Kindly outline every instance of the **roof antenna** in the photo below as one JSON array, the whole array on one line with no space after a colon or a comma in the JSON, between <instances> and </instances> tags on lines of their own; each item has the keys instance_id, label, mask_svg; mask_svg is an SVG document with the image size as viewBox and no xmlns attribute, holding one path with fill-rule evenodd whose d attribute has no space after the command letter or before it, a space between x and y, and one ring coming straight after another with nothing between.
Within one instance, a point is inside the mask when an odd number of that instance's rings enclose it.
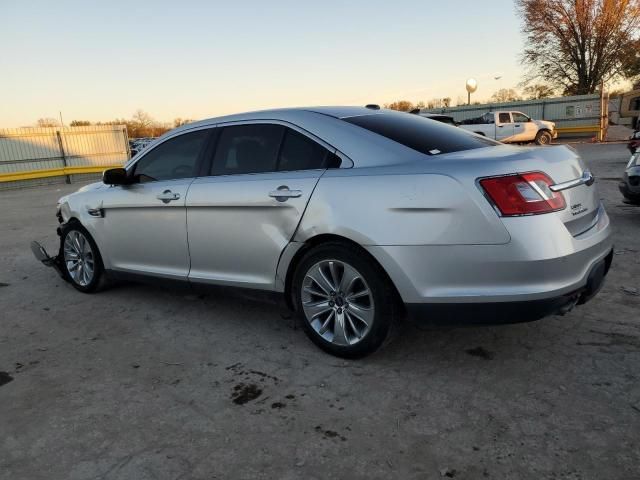
<instances>
[{"instance_id":1,"label":"roof antenna","mask_svg":"<svg viewBox=\"0 0 640 480\"><path fill-rule=\"evenodd\" d=\"M365 108L373 110L380 110L380 106L376 104L367 104L365 107Z\"/></svg>"}]
</instances>

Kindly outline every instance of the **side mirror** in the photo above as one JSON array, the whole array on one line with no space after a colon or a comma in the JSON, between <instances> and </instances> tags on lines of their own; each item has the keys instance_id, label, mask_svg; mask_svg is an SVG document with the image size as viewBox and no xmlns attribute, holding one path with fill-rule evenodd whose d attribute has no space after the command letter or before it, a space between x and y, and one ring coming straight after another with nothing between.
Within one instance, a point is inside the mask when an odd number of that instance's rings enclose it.
<instances>
[{"instance_id":1,"label":"side mirror","mask_svg":"<svg viewBox=\"0 0 640 480\"><path fill-rule=\"evenodd\" d=\"M123 168L114 168L103 171L103 183L109 185L125 185L131 183L130 179L127 175L127 171Z\"/></svg>"}]
</instances>

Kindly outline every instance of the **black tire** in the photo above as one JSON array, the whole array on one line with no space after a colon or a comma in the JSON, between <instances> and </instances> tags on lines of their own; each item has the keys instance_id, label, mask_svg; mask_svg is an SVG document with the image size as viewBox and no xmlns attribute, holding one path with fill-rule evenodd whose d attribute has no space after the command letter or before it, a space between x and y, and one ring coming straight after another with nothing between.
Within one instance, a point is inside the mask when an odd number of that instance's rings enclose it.
<instances>
[{"instance_id":1,"label":"black tire","mask_svg":"<svg viewBox=\"0 0 640 480\"><path fill-rule=\"evenodd\" d=\"M62 227L60 238L60 249L59 254L61 270L66 280L76 289L84 293L92 293L100 291L106 285L106 280L102 258L96 243L88 231L78 222L70 222ZM65 259L65 242L70 235L74 232L78 232L87 240L90 246L93 260L93 273L90 281L85 284L79 283L74 277L69 270L69 263Z\"/></svg>"},{"instance_id":2,"label":"black tire","mask_svg":"<svg viewBox=\"0 0 640 480\"><path fill-rule=\"evenodd\" d=\"M542 130L537 133L535 140L536 145L549 145L553 139L552 135L550 134L552 133L547 130Z\"/></svg>"},{"instance_id":3,"label":"black tire","mask_svg":"<svg viewBox=\"0 0 640 480\"><path fill-rule=\"evenodd\" d=\"M627 196L623 196L623 202L630 205L639 206L640 204L640 196L632 197Z\"/></svg>"},{"instance_id":4,"label":"black tire","mask_svg":"<svg viewBox=\"0 0 640 480\"><path fill-rule=\"evenodd\" d=\"M306 334L318 347L335 356L346 358L361 358L374 352L382 345L389 335L393 325L397 320L399 308L396 291L386 274L379 265L357 247L342 242L331 242L314 248L307 252L298 264L294 274L292 285L294 302L297 316ZM303 289L305 280L309 282L307 275L311 269L330 260L339 262L353 268L366 283L362 283L363 287L368 288L373 304L373 319L366 331L356 343L348 345L338 345L325 338L318 332L307 318L303 304ZM359 300L351 300L351 316L353 314ZM349 316L346 309L350 304L346 302L343 319Z\"/></svg>"}]
</instances>

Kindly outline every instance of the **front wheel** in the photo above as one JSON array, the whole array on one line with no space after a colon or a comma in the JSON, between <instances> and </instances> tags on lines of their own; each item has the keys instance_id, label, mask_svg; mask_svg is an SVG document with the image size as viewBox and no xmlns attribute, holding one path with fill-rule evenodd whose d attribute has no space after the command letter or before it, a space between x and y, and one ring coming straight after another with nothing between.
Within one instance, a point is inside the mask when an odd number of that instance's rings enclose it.
<instances>
[{"instance_id":1,"label":"front wheel","mask_svg":"<svg viewBox=\"0 0 640 480\"><path fill-rule=\"evenodd\" d=\"M68 281L78 290L85 293L89 293L97 291L102 285L104 277L104 270L99 251L95 242L87 230L78 223L74 222L65 226L62 231L61 236L61 265L63 273Z\"/></svg>"},{"instance_id":2,"label":"front wheel","mask_svg":"<svg viewBox=\"0 0 640 480\"><path fill-rule=\"evenodd\" d=\"M297 311L305 331L311 340L322 349L334 355L347 358L360 358L377 350L387 337L395 320L396 304L393 286L379 266L355 247L338 243L331 243L314 249L307 253L296 269L293 285Z\"/></svg>"},{"instance_id":3,"label":"front wheel","mask_svg":"<svg viewBox=\"0 0 640 480\"><path fill-rule=\"evenodd\" d=\"M535 139L535 143L539 145L549 145L551 142L553 138L550 132L546 130L543 130L538 132Z\"/></svg>"}]
</instances>

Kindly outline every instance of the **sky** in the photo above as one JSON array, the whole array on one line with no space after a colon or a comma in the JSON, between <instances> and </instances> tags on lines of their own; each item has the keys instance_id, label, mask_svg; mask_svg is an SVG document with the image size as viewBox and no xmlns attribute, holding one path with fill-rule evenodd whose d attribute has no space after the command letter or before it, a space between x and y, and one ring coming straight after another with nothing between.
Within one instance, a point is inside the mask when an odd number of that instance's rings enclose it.
<instances>
[{"instance_id":1,"label":"sky","mask_svg":"<svg viewBox=\"0 0 640 480\"><path fill-rule=\"evenodd\" d=\"M326 0L140 1L104 0L97 2L63 0L0 0L0 46L0 128L34 125L38 118L62 116L66 125L72 120L103 121L130 117L140 108L159 121L170 121L177 117L196 119L258 109L293 106L382 104L401 99L414 102L444 97L466 97L465 80L471 77L478 79L477 99L488 99L496 89L516 87L523 77L519 60L523 42L513 0L472 1L468 0Z\"/></svg>"}]
</instances>

